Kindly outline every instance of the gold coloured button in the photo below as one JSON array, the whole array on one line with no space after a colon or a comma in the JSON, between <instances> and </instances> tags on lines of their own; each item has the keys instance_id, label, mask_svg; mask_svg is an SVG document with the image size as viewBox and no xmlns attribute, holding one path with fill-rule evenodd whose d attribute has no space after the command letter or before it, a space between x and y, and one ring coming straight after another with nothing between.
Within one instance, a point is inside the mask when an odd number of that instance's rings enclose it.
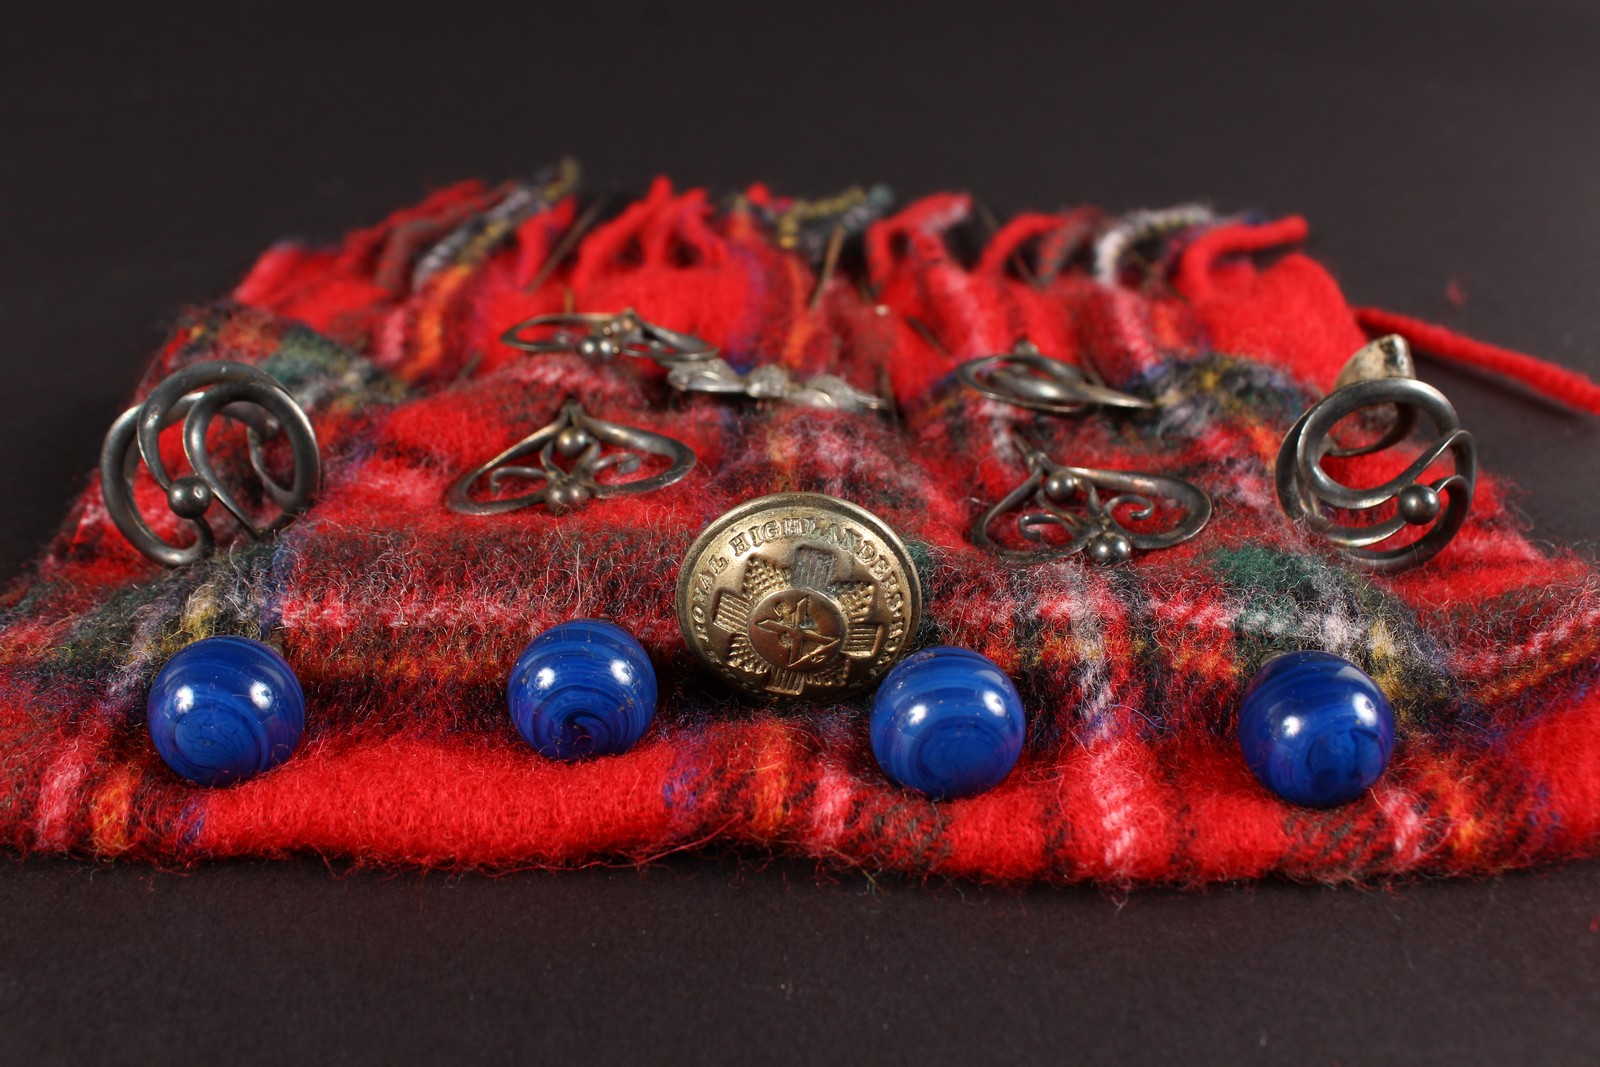
<instances>
[{"instance_id":1,"label":"gold coloured button","mask_svg":"<svg viewBox=\"0 0 1600 1067\"><path fill-rule=\"evenodd\" d=\"M819 493L781 493L742 503L710 524L692 543L681 569L676 596L678 618L688 646L728 684L748 694L773 699L798 698L832 700L873 686L898 661L914 638L921 620L921 590L917 572L901 539L876 516L854 504Z\"/></svg>"}]
</instances>

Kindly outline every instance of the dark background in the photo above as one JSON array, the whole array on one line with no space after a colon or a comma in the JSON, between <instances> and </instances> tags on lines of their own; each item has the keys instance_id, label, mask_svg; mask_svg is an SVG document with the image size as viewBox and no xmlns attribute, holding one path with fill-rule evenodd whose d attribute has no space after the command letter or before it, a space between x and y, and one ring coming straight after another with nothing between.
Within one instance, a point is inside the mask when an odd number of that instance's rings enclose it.
<instances>
[{"instance_id":1,"label":"dark background","mask_svg":"<svg viewBox=\"0 0 1600 1067\"><path fill-rule=\"evenodd\" d=\"M1117 210L1202 198L1224 211L1305 212L1316 230L1309 249L1333 267L1353 299L1424 317L1600 375L1600 7L1557 3L1274 4L978 5L480 5L454 2L412 15L399 4L102 8L11 6L0 21L0 448L0 571L11 575L50 533L96 460L100 439L179 306L226 292L260 250L285 234L331 239L460 176L509 177L570 152L586 164L590 187L638 192L656 172L722 192L762 179L782 192L822 196L854 182L887 181L905 198L944 188L973 189L997 214L1090 201ZM1363 891L1269 884L1196 893L993 889L821 872L804 864L725 856L676 858L649 868L496 877L351 872L312 862L213 865L183 876L134 867L0 858L0 1056L6 1060L519 1058L536 1051L603 1057L950 1062L1015 1056L1199 1062L1594 1062L1600 1046L1600 866ZM1540 537L1594 545L1598 423L1528 399L1513 388L1427 361L1421 372L1453 398L1490 468L1518 479Z\"/></svg>"}]
</instances>

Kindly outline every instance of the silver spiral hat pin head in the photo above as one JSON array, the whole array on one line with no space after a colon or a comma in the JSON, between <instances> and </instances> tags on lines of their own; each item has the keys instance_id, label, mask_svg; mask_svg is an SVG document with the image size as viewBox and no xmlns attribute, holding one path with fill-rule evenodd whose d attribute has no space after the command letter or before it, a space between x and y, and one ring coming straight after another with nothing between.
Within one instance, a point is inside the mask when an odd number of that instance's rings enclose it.
<instances>
[{"instance_id":1,"label":"silver spiral hat pin head","mask_svg":"<svg viewBox=\"0 0 1600 1067\"><path fill-rule=\"evenodd\" d=\"M1356 352L1336 379L1334 391L1306 411L1286 435L1276 463L1276 492L1285 514L1304 525L1350 561L1376 572L1393 572L1423 563L1438 553L1459 531L1470 508L1478 472L1473 437L1461 427L1456 410L1439 390L1417 379L1409 345L1397 334L1377 339ZM1374 455L1409 439L1419 424L1426 422L1433 435L1404 469L1373 488L1354 488L1335 479L1323 466L1324 459ZM1380 417L1387 408L1387 422L1370 440L1348 445L1335 432L1351 416ZM1451 466L1447 474L1437 471L1441 462Z\"/></svg>"},{"instance_id":2,"label":"silver spiral hat pin head","mask_svg":"<svg viewBox=\"0 0 1600 1067\"><path fill-rule=\"evenodd\" d=\"M315 433L303 409L276 379L249 364L220 360L195 363L168 376L142 402L116 419L103 444L100 463L101 490L109 516L130 543L151 560L170 566L182 566L210 555L218 542L209 518L219 504L253 540L262 540L286 527L308 509L321 480L321 462ZM262 495L279 509L276 517L263 524L258 522L236 492L221 480L209 449L212 424L218 418L244 427L249 465ZM167 540L153 529L136 504L135 478L141 462L166 496L167 509L193 529L194 539L186 544ZM191 473L179 474L169 470L160 449L161 431L182 422L183 454ZM287 484L278 481L268 469L264 451L269 440L285 438L293 468Z\"/></svg>"}]
</instances>

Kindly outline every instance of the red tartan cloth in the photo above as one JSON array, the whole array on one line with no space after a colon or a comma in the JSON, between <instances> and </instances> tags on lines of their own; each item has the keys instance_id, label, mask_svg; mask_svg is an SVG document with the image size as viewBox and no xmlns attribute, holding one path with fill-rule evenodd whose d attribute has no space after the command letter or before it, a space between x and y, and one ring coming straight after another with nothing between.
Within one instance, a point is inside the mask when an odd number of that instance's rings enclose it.
<instances>
[{"instance_id":1,"label":"red tartan cloth","mask_svg":"<svg viewBox=\"0 0 1600 1067\"><path fill-rule=\"evenodd\" d=\"M229 299L187 315L149 368L140 395L174 368L202 359L244 359L274 373L309 409L325 455L325 486L313 510L273 544L236 543L207 562L168 572L144 560L116 532L91 484L45 555L7 594L0 617L0 839L16 850L184 863L216 857L312 852L372 863L507 867L647 859L682 849L752 848L877 869L1007 880L1201 883L1273 875L1338 882L1417 872L1487 872L1592 853L1600 839L1600 697L1595 692L1600 582L1581 558L1532 546L1486 475L1465 529L1434 562L1394 577L1370 576L1341 562L1278 512L1270 472L1284 431L1367 337L1326 270L1301 254L1254 260L1304 235L1301 221L1201 223L1170 229L1126 261L1096 262L1118 222L1085 210L1017 217L964 262L947 236L971 220L966 196L935 195L875 223L815 304L817 235L784 230L795 206L759 187L725 206L661 182L547 270L552 250L579 213L571 197L547 203L520 186L455 185L330 248L285 243L266 252ZM778 490L819 490L864 504L900 531L920 563L928 610L920 642L963 644L993 658L1015 677L1031 718L1027 749L1009 780L981 797L937 804L889 785L871 759L863 701L764 708L737 700L696 665L677 630L672 599L679 561L696 531L738 501ZM1263 658L1294 648L1324 648L1356 660L1382 683L1397 708L1399 743L1389 774L1363 801L1325 812L1279 802L1246 771L1232 735L1239 694ZM1057 462L1166 471L1202 484L1216 500L1212 525L1187 544L1105 569L1079 558L1029 567L1004 562L968 542L972 519L1025 475L1007 436L1015 426L1046 440ZM209 791L183 783L161 764L144 729L144 689L169 654L214 632L278 639L308 693L308 739L287 765L250 783ZM504 707L503 679L532 634L576 616L611 617L640 638L661 675L661 710L632 753L571 765L542 761L517 738ZM461 518L442 504L455 477L553 417L568 394L604 419L660 430L693 445L700 463L684 482L653 494L602 501L560 518L537 508L495 518ZM588 312L637 308L646 319L709 339L739 368L770 362L894 392L899 419L671 394L652 364L525 356L497 340L509 324L566 305ZM983 399L953 382L956 361L1008 349L1021 334L1068 362L1092 362L1113 386L1158 398L1152 415L1046 419Z\"/></svg>"}]
</instances>

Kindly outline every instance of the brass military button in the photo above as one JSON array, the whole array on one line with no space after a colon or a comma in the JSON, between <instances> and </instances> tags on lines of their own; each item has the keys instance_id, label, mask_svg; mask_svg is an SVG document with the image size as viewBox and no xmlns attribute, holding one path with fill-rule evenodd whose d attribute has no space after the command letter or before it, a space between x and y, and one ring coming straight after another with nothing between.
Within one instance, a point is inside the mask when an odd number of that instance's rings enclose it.
<instances>
[{"instance_id":1,"label":"brass military button","mask_svg":"<svg viewBox=\"0 0 1600 1067\"><path fill-rule=\"evenodd\" d=\"M921 584L903 543L887 525L860 506L819 493L781 493L742 503L710 524L693 542L682 565L676 595L678 618L688 646L727 683L749 694L769 698L835 699L874 686L905 652L919 628L921 613Z\"/></svg>"}]
</instances>

